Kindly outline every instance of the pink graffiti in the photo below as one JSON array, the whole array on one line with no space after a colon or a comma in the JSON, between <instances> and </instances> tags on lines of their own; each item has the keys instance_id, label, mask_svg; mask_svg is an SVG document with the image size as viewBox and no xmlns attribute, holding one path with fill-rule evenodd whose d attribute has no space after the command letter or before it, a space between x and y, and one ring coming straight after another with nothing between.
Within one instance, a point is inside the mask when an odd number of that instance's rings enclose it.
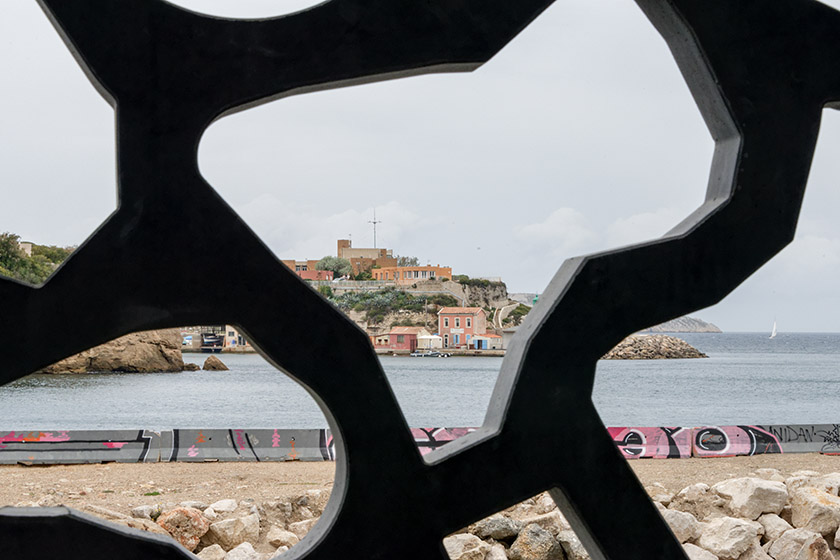
<instances>
[{"instance_id":1,"label":"pink graffiti","mask_svg":"<svg viewBox=\"0 0 840 560\"><path fill-rule=\"evenodd\" d=\"M698 457L710 457L783 453L782 444L775 435L757 426L706 426L693 429L693 454Z\"/></svg>"},{"instance_id":2,"label":"pink graffiti","mask_svg":"<svg viewBox=\"0 0 840 560\"><path fill-rule=\"evenodd\" d=\"M448 443L475 431L475 428L412 428L411 431L420 451L421 455L425 455Z\"/></svg>"},{"instance_id":3,"label":"pink graffiti","mask_svg":"<svg viewBox=\"0 0 840 560\"><path fill-rule=\"evenodd\" d=\"M236 435L236 442L239 448L241 449L245 449L246 445L246 443L243 430L234 430L234 431Z\"/></svg>"},{"instance_id":4,"label":"pink graffiti","mask_svg":"<svg viewBox=\"0 0 840 560\"><path fill-rule=\"evenodd\" d=\"M129 442L103 442L103 445L108 448L115 449L120 449L128 443Z\"/></svg>"},{"instance_id":5,"label":"pink graffiti","mask_svg":"<svg viewBox=\"0 0 840 560\"><path fill-rule=\"evenodd\" d=\"M280 447L281 436L278 433L277 429L275 429L273 433L272 440L272 446L273 448Z\"/></svg>"},{"instance_id":6,"label":"pink graffiti","mask_svg":"<svg viewBox=\"0 0 840 560\"><path fill-rule=\"evenodd\" d=\"M65 430L56 435L52 432L22 432L18 435L13 431L4 436L0 436L0 443L15 443L38 442L59 442L68 441L71 439L69 435Z\"/></svg>"},{"instance_id":7,"label":"pink graffiti","mask_svg":"<svg viewBox=\"0 0 840 560\"><path fill-rule=\"evenodd\" d=\"M687 428L675 427L609 427L608 432L623 456L629 459L642 458L687 458L691 456L691 430Z\"/></svg>"},{"instance_id":8,"label":"pink graffiti","mask_svg":"<svg viewBox=\"0 0 840 560\"><path fill-rule=\"evenodd\" d=\"M193 445L188 449L188 453L187 453L189 457L195 457L199 455L199 452L196 446L197 445Z\"/></svg>"}]
</instances>

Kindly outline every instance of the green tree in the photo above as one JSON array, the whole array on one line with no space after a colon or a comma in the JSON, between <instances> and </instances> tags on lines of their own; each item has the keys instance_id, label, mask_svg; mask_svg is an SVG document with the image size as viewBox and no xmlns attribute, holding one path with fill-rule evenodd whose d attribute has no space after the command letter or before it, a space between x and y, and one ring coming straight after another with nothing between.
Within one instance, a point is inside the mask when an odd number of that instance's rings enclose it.
<instances>
[{"instance_id":1,"label":"green tree","mask_svg":"<svg viewBox=\"0 0 840 560\"><path fill-rule=\"evenodd\" d=\"M325 256L317 263L316 268L318 270L332 271L335 277L350 275L352 272L352 267L349 260L337 257L329 256Z\"/></svg>"},{"instance_id":2,"label":"green tree","mask_svg":"<svg viewBox=\"0 0 840 560\"><path fill-rule=\"evenodd\" d=\"M7 232L0 234L0 266L9 272L17 269L20 265L21 261L25 259L25 254L20 250L19 243L20 239L18 235Z\"/></svg>"},{"instance_id":3,"label":"green tree","mask_svg":"<svg viewBox=\"0 0 840 560\"><path fill-rule=\"evenodd\" d=\"M361 271L353 277L354 280L361 281L367 281L374 280L370 269Z\"/></svg>"},{"instance_id":4,"label":"green tree","mask_svg":"<svg viewBox=\"0 0 840 560\"><path fill-rule=\"evenodd\" d=\"M333 291L330 286L326 285L322 285L318 287L318 289L319 293L328 299L333 297Z\"/></svg>"},{"instance_id":5,"label":"green tree","mask_svg":"<svg viewBox=\"0 0 840 560\"><path fill-rule=\"evenodd\" d=\"M56 265L60 264L69 257L75 249L75 247L64 247L41 245L34 245L32 251L32 257L43 256L48 261Z\"/></svg>"},{"instance_id":6,"label":"green tree","mask_svg":"<svg viewBox=\"0 0 840 560\"><path fill-rule=\"evenodd\" d=\"M397 266L400 267L419 266L419 260L417 257L397 256Z\"/></svg>"},{"instance_id":7,"label":"green tree","mask_svg":"<svg viewBox=\"0 0 840 560\"><path fill-rule=\"evenodd\" d=\"M73 250L72 248L63 248L33 245L32 257L27 256L20 248L19 243L20 239L18 235L7 232L0 234L0 274L14 279L32 284L41 284L51 275L58 265L66 259Z\"/></svg>"}]
</instances>

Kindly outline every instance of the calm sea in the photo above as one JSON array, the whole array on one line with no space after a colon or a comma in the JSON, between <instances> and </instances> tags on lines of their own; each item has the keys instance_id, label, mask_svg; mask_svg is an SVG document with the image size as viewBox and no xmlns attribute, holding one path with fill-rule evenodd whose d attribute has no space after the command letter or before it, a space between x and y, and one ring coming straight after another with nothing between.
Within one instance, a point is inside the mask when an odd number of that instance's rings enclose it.
<instances>
[{"instance_id":1,"label":"calm sea","mask_svg":"<svg viewBox=\"0 0 840 560\"><path fill-rule=\"evenodd\" d=\"M680 336L710 356L709 360L599 361L593 399L608 426L641 426L725 424L837 423L840 419L837 401L840 376L840 334L781 334L771 341L766 333L682 334ZM328 427L322 413L306 391L256 355L222 355L231 372L186 372L171 374L98 374L67 376L33 375L0 388L0 431L46 429L292 428ZM383 367L411 426L480 426L503 359L499 358L465 358L429 359L382 357ZM185 360L200 363L206 356L191 354Z\"/></svg>"}]
</instances>

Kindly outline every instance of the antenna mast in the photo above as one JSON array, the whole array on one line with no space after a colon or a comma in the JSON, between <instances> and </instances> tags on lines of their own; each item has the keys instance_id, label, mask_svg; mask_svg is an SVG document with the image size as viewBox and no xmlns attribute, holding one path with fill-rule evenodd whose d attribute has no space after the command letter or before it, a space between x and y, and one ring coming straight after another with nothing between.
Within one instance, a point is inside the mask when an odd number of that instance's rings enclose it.
<instances>
[{"instance_id":1,"label":"antenna mast","mask_svg":"<svg viewBox=\"0 0 840 560\"><path fill-rule=\"evenodd\" d=\"M376 228L377 224L382 223L381 221L377 221L376 219L376 215L375 208L374 209L374 213L373 220L367 222L373 224L373 234L374 248L377 248L376 235Z\"/></svg>"}]
</instances>

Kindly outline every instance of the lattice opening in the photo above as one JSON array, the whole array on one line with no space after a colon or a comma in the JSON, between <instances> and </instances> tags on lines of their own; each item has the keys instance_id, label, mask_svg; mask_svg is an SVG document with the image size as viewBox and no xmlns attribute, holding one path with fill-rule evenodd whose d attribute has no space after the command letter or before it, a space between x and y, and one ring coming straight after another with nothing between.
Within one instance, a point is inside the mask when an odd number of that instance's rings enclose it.
<instances>
[{"instance_id":1,"label":"lattice opening","mask_svg":"<svg viewBox=\"0 0 840 560\"><path fill-rule=\"evenodd\" d=\"M37 507L67 506L128 527L172 536L193 552L217 545L226 552L238 547L273 555L295 545L318 523L331 494L335 473L335 446L324 415L306 391L255 353L249 341L232 324L136 333L47 367L48 373L35 373L0 388L0 468L7 479L19 481L0 490L0 506ZM218 358L229 370L200 369ZM32 471L31 465L51 465Z\"/></svg>"},{"instance_id":2,"label":"lattice opening","mask_svg":"<svg viewBox=\"0 0 840 560\"><path fill-rule=\"evenodd\" d=\"M484 560L524 560L532 558L543 558L547 560L589 560L589 556L577 535L546 491L538 495L470 525L457 533L448 536L442 541L450 560L468 560L480 558Z\"/></svg>"},{"instance_id":3,"label":"lattice opening","mask_svg":"<svg viewBox=\"0 0 840 560\"><path fill-rule=\"evenodd\" d=\"M208 15L233 19L255 19L275 17L294 13L324 3L325 0L284 0L280 2L272 0L167 0L171 3L195 12Z\"/></svg>"},{"instance_id":4,"label":"lattice opening","mask_svg":"<svg viewBox=\"0 0 840 560\"><path fill-rule=\"evenodd\" d=\"M3 186L3 202L0 207L0 232L19 236L15 241L4 237L0 251L0 274L32 284L40 284L55 270L57 257L53 252L39 252L37 246L75 247L94 231L116 207L114 161L114 113L92 86L36 3L23 2L6 5L0 28L6 47L0 50L0 70L8 80L2 94L2 126L0 130L0 182ZM13 251L13 241L23 242L22 252Z\"/></svg>"},{"instance_id":5,"label":"lattice opening","mask_svg":"<svg viewBox=\"0 0 840 560\"><path fill-rule=\"evenodd\" d=\"M565 258L662 235L701 202L713 146L683 80L662 41L635 5L611 1L607 10L603 5L553 6L484 67L471 74L432 75L291 97L221 119L207 131L199 149L201 172L281 259L318 259L336 252L336 239L351 239L354 247L374 247L374 209L378 224L376 245L433 265L452 266L453 274L503 278L511 292L540 292ZM607 206L598 191L614 201Z\"/></svg>"}]
</instances>

